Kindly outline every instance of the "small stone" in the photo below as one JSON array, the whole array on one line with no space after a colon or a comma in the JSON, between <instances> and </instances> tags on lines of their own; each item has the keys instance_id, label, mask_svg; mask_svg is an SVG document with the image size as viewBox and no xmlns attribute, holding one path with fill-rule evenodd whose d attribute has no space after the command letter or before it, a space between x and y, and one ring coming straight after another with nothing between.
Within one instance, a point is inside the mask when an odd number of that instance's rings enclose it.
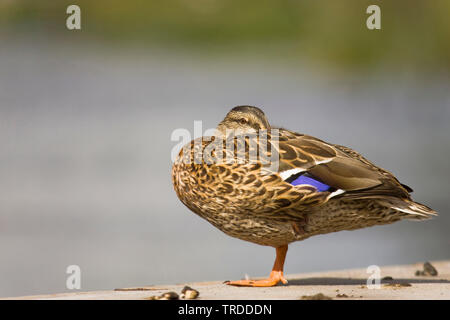
<instances>
[{"instance_id":1,"label":"small stone","mask_svg":"<svg viewBox=\"0 0 450 320\"><path fill-rule=\"evenodd\" d=\"M182 289L181 294L182 292L181 298L186 299L196 299L199 295L199 291L196 290L188 286L186 286Z\"/></svg>"},{"instance_id":2,"label":"small stone","mask_svg":"<svg viewBox=\"0 0 450 320\"><path fill-rule=\"evenodd\" d=\"M318 293L318 294L307 296L309 295L305 295L300 298L302 300L332 300L332 298L323 294L324 293Z\"/></svg>"},{"instance_id":3,"label":"small stone","mask_svg":"<svg viewBox=\"0 0 450 320\"><path fill-rule=\"evenodd\" d=\"M343 293L341 294L337 294L336 297L339 298L347 298L349 297L345 294Z\"/></svg>"},{"instance_id":4,"label":"small stone","mask_svg":"<svg viewBox=\"0 0 450 320\"><path fill-rule=\"evenodd\" d=\"M175 300L179 299L179 295L177 293L173 292L165 292L167 293L163 293L160 297L160 300Z\"/></svg>"},{"instance_id":5,"label":"small stone","mask_svg":"<svg viewBox=\"0 0 450 320\"><path fill-rule=\"evenodd\" d=\"M393 281L394 280L393 277L389 276L386 276L382 278L382 280L387 281Z\"/></svg>"},{"instance_id":6,"label":"small stone","mask_svg":"<svg viewBox=\"0 0 450 320\"><path fill-rule=\"evenodd\" d=\"M438 273L434 266L429 262L425 262L423 266L423 270L418 270L415 272L415 276L437 276L438 274Z\"/></svg>"},{"instance_id":7,"label":"small stone","mask_svg":"<svg viewBox=\"0 0 450 320\"><path fill-rule=\"evenodd\" d=\"M186 300L187 299L195 299L199 296L199 292L196 290L189 290L184 294Z\"/></svg>"},{"instance_id":8,"label":"small stone","mask_svg":"<svg viewBox=\"0 0 450 320\"><path fill-rule=\"evenodd\" d=\"M424 273L425 275L436 276L438 275L438 273L434 266L429 262L425 262L424 265Z\"/></svg>"}]
</instances>

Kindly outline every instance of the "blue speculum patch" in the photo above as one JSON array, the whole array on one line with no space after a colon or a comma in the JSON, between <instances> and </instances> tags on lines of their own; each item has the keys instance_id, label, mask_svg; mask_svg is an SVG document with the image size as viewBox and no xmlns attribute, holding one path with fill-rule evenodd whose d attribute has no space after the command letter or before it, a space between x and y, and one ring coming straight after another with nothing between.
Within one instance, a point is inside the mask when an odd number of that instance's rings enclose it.
<instances>
[{"instance_id":1,"label":"blue speculum patch","mask_svg":"<svg viewBox=\"0 0 450 320\"><path fill-rule=\"evenodd\" d=\"M301 175L291 181L287 181L294 185L294 186L303 184L310 185L314 187L319 191L321 192L328 191L332 188L326 184L323 183L311 177L305 175Z\"/></svg>"}]
</instances>

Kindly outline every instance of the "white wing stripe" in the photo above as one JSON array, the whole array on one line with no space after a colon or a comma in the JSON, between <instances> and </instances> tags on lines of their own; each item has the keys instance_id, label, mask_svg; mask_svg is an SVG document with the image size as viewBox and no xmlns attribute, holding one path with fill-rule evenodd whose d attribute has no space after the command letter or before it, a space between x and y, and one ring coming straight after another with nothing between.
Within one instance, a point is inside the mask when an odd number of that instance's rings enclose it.
<instances>
[{"instance_id":1,"label":"white wing stripe","mask_svg":"<svg viewBox=\"0 0 450 320\"><path fill-rule=\"evenodd\" d=\"M279 173L279 174L283 180L285 180L292 176L297 174L303 171L305 171L305 169L295 168L294 169L290 169Z\"/></svg>"}]
</instances>

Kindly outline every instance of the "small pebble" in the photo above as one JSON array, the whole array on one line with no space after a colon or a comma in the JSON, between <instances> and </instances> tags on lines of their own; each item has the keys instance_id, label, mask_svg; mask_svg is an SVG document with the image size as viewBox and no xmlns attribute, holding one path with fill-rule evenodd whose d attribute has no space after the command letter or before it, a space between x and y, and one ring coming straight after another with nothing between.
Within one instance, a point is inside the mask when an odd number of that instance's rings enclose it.
<instances>
[{"instance_id":1,"label":"small pebble","mask_svg":"<svg viewBox=\"0 0 450 320\"><path fill-rule=\"evenodd\" d=\"M186 286L182 289L181 294L181 298L186 299L196 299L199 295L199 291L196 290L188 286Z\"/></svg>"},{"instance_id":2,"label":"small pebble","mask_svg":"<svg viewBox=\"0 0 450 320\"><path fill-rule=\"evenodd\" d=\"M424 265L424 273L427 275L433 276L437 276L438 274L438 273L434 266L429 262L425 262Z\"/></svg>"},{"instance_id":3,"label":"small pebble","mask_svg":"<svg viewBox=\"0 0 450 320\"><path fill-rule=\"evenodd\" d=\"M349 297L345 294L343 293L341 294L337 294L336 297L339 298L347 298Z\"/></svg>"},{"instance_id":4,"label":"small pebble","mask_svg":"<svg viewBox=\"0 0 450 320\"><path fill-rule=\"evenodd\" d=\"M393 281L394 280L393 277L389 276L385 276L387 277L383 277L382 280L389 281Z\"/></svg>"},{"instance_id":5,"label":"small pebble","mask_svg":"<svg viewBox=\"0 0 450 320\"><path fill-rule=\"evenodd\" d=\"M321 293L317 293L319 294L311 295L309 296L305 295L300 298L302 300L332 300L332 298Z\"/></svg>"},{"instance_id":6,"label":"small pebble","mask_svg":"<svg viewBox=\"0 0 450 320\"><path fill-rule=\"evenodd\" d=\"M423 266L423 270L417 270L415 273L416 276L437 276L438 274L438 273L434 266L429 262L425 262Z\"/></svg>"},{"instance_id":7,"label":"small pebble","mask_svg":"<svg viewBox=\"0 0 450 320\"><path fill-rule=\"evenodd\" d=\"M179 299L179 295L177 293L173 292L165 292L167 293L163 293L160 297L159 300L175 300Z\"/></svg>"}]
</instances>

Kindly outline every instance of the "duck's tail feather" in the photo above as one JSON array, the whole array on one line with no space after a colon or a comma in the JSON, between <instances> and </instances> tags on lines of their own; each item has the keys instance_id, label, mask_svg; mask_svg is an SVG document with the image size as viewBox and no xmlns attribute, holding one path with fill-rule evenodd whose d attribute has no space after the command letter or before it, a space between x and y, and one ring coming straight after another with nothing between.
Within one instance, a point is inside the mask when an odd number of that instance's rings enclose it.
<instances>
[{"instance_id":1,"label":"duck's tail feather","mask_svg":"<svg viewBox=\"0 0 450 320\"><path fill-rule=\"evenodd\" d=\"M430 218L437 215L437 212L430 208L425 205L418 203L408 199L390 198L382 199L377 201L383 205L399 211L408 214L405 218L417 220L422 220Z\"/></svg>"}]
</instances>

